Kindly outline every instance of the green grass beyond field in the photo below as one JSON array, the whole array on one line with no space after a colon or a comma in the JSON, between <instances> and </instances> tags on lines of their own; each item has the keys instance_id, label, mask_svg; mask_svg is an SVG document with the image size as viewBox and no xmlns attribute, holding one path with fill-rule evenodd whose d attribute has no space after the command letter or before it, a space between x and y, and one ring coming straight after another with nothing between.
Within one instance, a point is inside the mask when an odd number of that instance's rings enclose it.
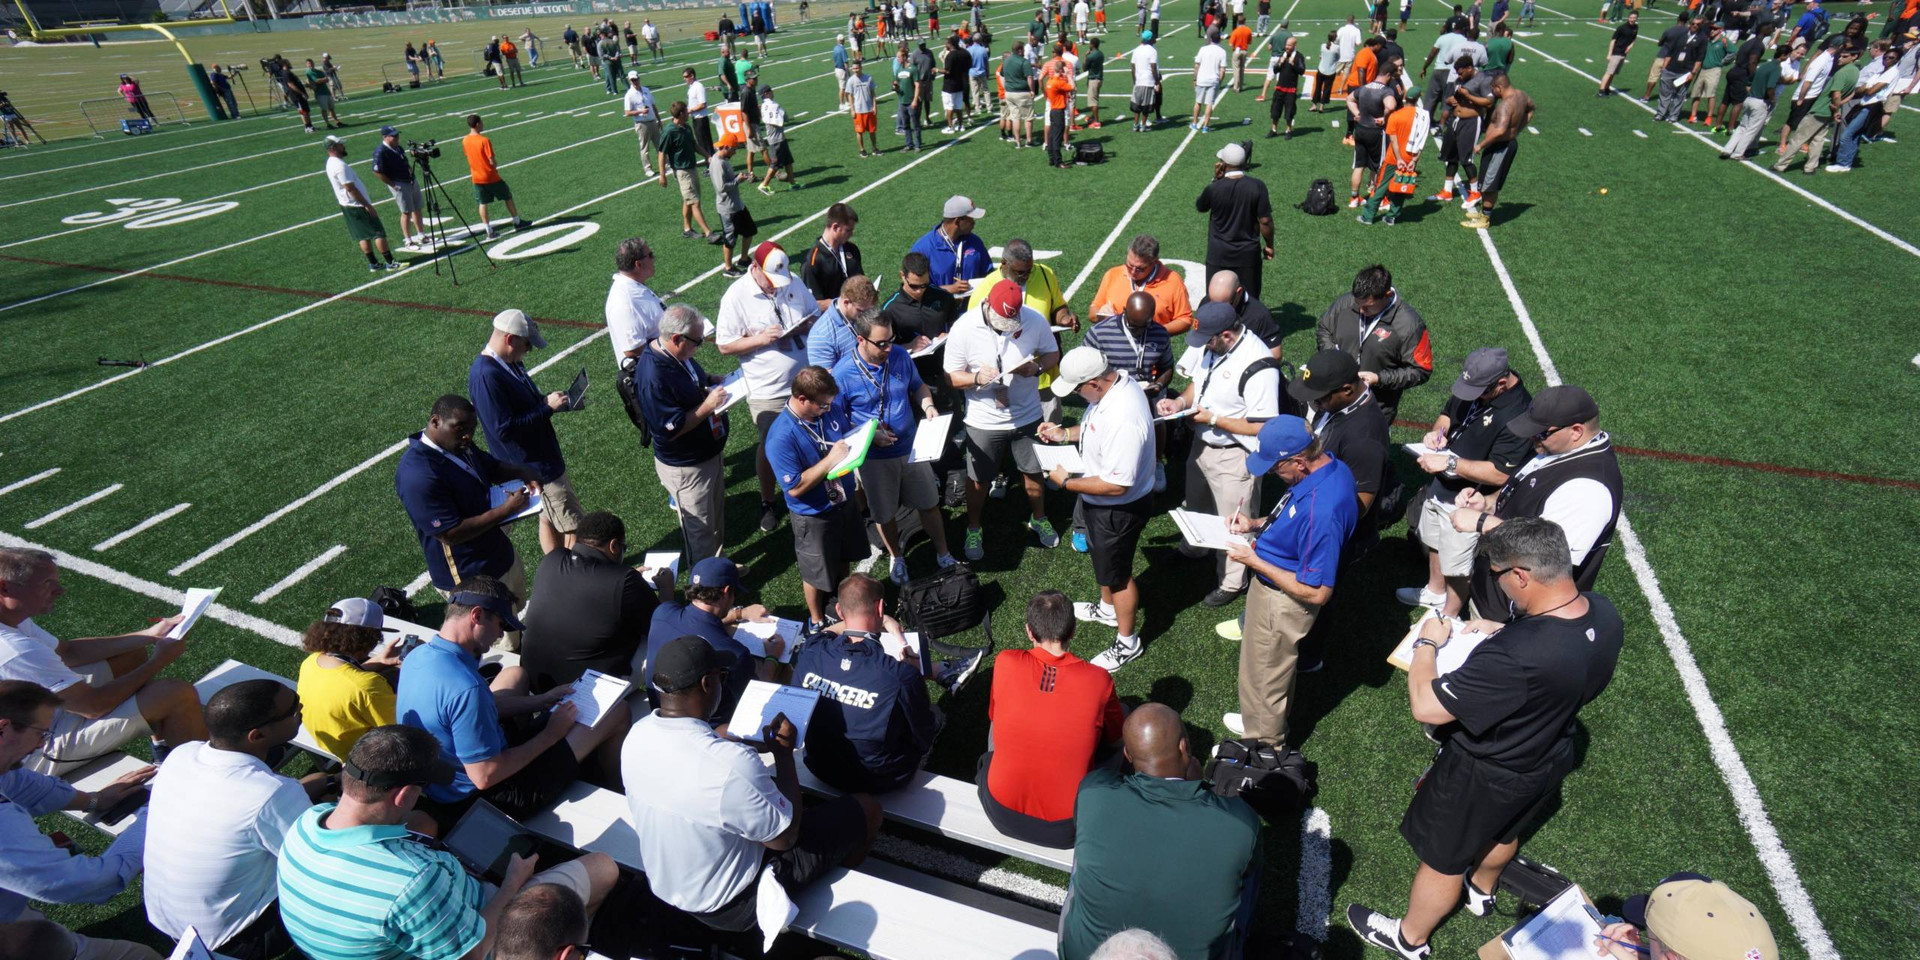
<instances>
[{"instance_id":1,"label":"green grass beyond field","mask_svg":"<svg viewBox=\"0 0 1920 960\"><path fill-rule=\"evenodd\" d=\"M1776 177L1730 161L1626 99L1592 96L1608 32L1543 6L1512 74L1540 105L1489 233L1461 229L1459 209L1416 201L1393 229L1293 210L1315 177L1344 184L1349 156L1325 117L1305 113L1293 142L1256 140L1254 159L1275 200L1279 250L1264 285L1295 362L1312 353L1311 323L1362 266L1381 261L1432 328L1437 381L1406 395L1403 419L1430 421L1469 350L1503 344L1534 389L1556 376L1591 389L1624 456L1629 522L1598 583L1627 618L1628 641L1613 686L1583 713L1585 761L1525 852L1568 873L1606 907L1679 869L1721 877L1763 908L1787 957L1920 956L1920 846L1911 809L1920 709L1907 677L1917 656L1920 476L1901 424L1913 420L1919 346L1906 299L1920 273L1914 146L1871 145L1853 174ZM300 656L287 642L334 599L416 580L423 560L391 487L395 452L437 394L460 391L493 312L511 305L542 319L552 347L531 357L554 388L585 364L598 402L559 426L582 500L625 517L635 552L676 542L672 515L615 397L600 313L616 240L638 233L658 250L657 288L712 313L724 288L712 247L679 239L675 193L641 181L632 131L590 75L563 67L528 71L529 86L506 92L470 75L399 95L356 90L344 107L352 160L363 178L379 124L395 122L409 139L457 138L465 113L482 112L523 214L561 229L540 243L494 244L496 267L462 254L457 287L427 266L372 278L336 220L318 142L285 115L0 153L0 543L42 545L69 554L68 595L44 626L69 636L125 630L174 609L181 588L218 585L235 615L201 624L175 674L191 678L230 656L290 675ZM1061 173L981 129L928 137L928 152L859 159L832 92L827 53L843 12L780 33L762 71L790 113L801 190L745 195L766 236L804 250L833 201L853 203L868 269L891 294L899 257L956 192L987 208L978 230L990 245L1028 238L1086 311L1095 283L1136 232L1157 234L1169 260L1201 261L1207 225L1191 206L1221 145L1265 130L1253 90L1225 98L1205 136L1177 124L1137 136L1121 121L1079 135L1106 144L1108 163ZM1415 863L1395 827L1432 749L1408 715L1403 676L1382 661L1409 621L1391 591L1423 577L1423 560L1396 530L1342 582L1326 623L1328 670L1301 679L1295 722L1318 769L1332 857L1301 872L1299 824L1269 825L1260 942L1292 929L1326 930L1326 909L1357 901L1398 913ZM1181 560L1167 520L1155 520L1139 554L1148 652L1116 677L1122 696L1179 707L1201 752L1224 734L1219 715L1235 708L1236 646L1215 636L1208 567ZM177 55L153 43L0 52L4 84L32 117L98 94L133 55L177 73ZM998 585L1002 645L1015 641L1023 603L1043 586L1094 595L1086 557L1035 548L1011 503L991 502L984 578ZM754 568L747 593L789 616L802 610L788 527L761 535L743 419L729 460L731 555ZM986 680L941 703L950 721L930 766L968 780L985 737ZM356 83L403 41L398 30L293 35L337 55ZM58 913L91 934L143 936L137 886L110 904ZM1310 49L1358 4L1303 0L1277 6ZM1458 914L1436 936L1437 956L1464 957L1512 920ZM681 35L649 79L667 102L683 62L711 76L716 52ZM251 62L291 37L189 40L200 59ZM1167 5L1163 68L1190 68L1192 4ZM114 210L161 199L197 209L133 230ZM1665 15L1654 12L1620 84L1637 94ZM1425 2L1404 45L1417 61L1433 38L1440 6ZM1003 38L1035 8L1003 1L989 12ZM345 552L273 596L262 592L337 545ZM464 168L456 150L439 164L469 217ZM1328 955L1359 957L1358 940L1336 920ZM1188 75L1166 83L1169 117L1190 103ZM164 362L136 373L95 365L98 357ZM108 539L182 503L170 519L106 547ZM1090 657L1112 637L1090 625L1075 646ZM1420 193L1437 190L1442 169L1430 150ZM514 535L531 567L538 545L525 524ZM46 515L109 488L107 496L42 524ZM1049 512L1064 531L1071 503L1056 493ZM1011 861L1000 865L1056 884L1065 879ZM1920 121L1901 111L1894 130L1920 137ZM917 573L934 565L922 542L910 555Z\"/></svg>"}]
</instances>

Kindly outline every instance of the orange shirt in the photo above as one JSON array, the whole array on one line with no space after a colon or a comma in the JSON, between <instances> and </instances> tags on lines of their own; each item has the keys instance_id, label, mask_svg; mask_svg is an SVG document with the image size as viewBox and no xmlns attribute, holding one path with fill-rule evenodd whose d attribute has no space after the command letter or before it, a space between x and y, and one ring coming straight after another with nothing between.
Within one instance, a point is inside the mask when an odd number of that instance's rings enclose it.
<instances>
[{"instance_id":1,"label":"orange shirt","mask_svg":"<svg viewBox=\"0 0 1920 960\"><path fill-rule=\"evenodd\" d=\"M1411 104L1403 104L1386 118L1384 131L1392 152L1391 157L1396 163L1407 160L1406 146L1413 127L1416 111Z\"/></svg>"},{"instance_id":2,"label":"orange shirt","mask_svg":"<svg viewBox=\"0 0 1920 960\"><path fill-rule=\"evenodd\" d=\"M1378 71L1378 58L1372 47L1363 47L1357 52L1346 82L1349 88L1357 88L1371 82Z\"/></svg>"},{"instance_id":3,"label":"orange shirt","mask_svg":"<svg viewBox=\"0 0 1920 960\"><path fill-rule=\"evenodd\" d=\"M479 184L496 183L502 179L495 164L490 139L479 133L471 133L463 138L462 145L470 167L472 182Z\"/></svg>"},{"instance_id":4,"label":"orange shirt","mask_svg":"<svg viewBox=\"0 0 1920 960\"><path fill-rule=\"evenodd\" d=\"M500 51L503 58L517 59L517 46L510 41L503 39L500 45Z\"/></svg>"},{"instance_id":5,"label":"orange shirt","mask_svg":"<svg viewBox=\"0 0 1920 960\"><path fill-rule=\"evenodd\" d=\"M1236 50L1245 51L1249 49L1253 35L1252 29L1243 23L1231 31L1228 38L1230 46Z\"/></svg>"},{"instance_id":6,"label":"orange shirt","mask_svg":"<svg viewBox=\"0 0 1920 960\"><path fill-rule=\"evenodd\" d=\"M1064 110L1068 107L1074 87L1071 81L1057 73L1055 73L1046 81L1045 92L1050 110Z\"/></svg>"},{"instance_id":7,"label":"orange shirt","mask_svg":"<svg viewBox=\"0 0 1920 960\"><path fill-rule=\"evenodd\" d=\"M1165 328L1170 335L1185 334L1193 324L1192 310L1185 282L1179 273L1162 264L1139 290L1153 296L1156 306L1154 320ZM1124 312L1126 300L1137 290L1123 263L1110 268L1103 276L1092 302L1090 313L1095 319Z\"/></svg>"}]
</instances>

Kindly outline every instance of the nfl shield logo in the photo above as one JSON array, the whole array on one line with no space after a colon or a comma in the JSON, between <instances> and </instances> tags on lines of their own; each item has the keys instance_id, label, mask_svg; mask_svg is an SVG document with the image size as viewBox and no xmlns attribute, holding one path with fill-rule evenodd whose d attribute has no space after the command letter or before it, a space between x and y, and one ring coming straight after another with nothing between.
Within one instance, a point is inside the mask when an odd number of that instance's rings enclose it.
<instances>
[{"instance_id":1,"label":"nfl shield logo","mask_svg":"<svg viewBox=\"0 0 1920 960\"><path fill-rule=\"evenodd\" d=\"M840 669L843 671L849 671L851 668L851 660L847 658L843 658L840 662Z\"/></svg>"}]
</instances>

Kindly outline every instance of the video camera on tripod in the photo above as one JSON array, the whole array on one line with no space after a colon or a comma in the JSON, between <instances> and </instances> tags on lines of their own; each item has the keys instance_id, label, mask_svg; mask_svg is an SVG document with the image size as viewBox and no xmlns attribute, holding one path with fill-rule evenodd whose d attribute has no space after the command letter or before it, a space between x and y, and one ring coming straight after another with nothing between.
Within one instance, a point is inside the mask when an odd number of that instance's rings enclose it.
<instances>
[{"instance_id":1,"label":"video camera on tripod","mask_svg":"<svg viewBox=\"0 0 1920 960\"><path fill-rule=\"evenodd\" d=\"M438 140L430 140L423 142L407 141L406 153L412 160L423 167L427 166L430 160L440 158L441 152L437 145Z\"/></svg>"}]
</instances>

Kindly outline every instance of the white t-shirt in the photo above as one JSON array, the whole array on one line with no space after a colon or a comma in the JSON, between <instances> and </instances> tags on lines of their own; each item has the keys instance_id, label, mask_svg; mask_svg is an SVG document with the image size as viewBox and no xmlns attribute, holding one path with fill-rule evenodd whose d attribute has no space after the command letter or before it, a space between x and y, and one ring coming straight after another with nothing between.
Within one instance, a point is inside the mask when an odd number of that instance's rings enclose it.
<instances>
[{"instance_id":1,"label":"white t-shirt","mask_svg":"<svg viewBox=\"0 0 1920 960\"><path fill-rule=\"evenodd\" d=\"M806 362L805 333L796 330L807 318L819 312L818 305L804 285L796 281L768 296L762 292L749 271L748 275L736 279L723 295L716 320L716 343L724 346L776 324L788 332L773 343L736 355L753 399L784 399L789 395L793 376Z\"/></svg>"},{"instance_id":2,"label":"white t-shirt","mask_svg":"<svg viewBox=\"0 0 1920 960\"><path fill-rule=\"evenodd\" d=\"M1160 18L1161 12L1161 0L1154 0L1151 4L1149 16L1151 21Z\"/></svg>"},{"instance_id":3,"label":"white t-shirt","mask_svg":"<svg viewBox=\"0 0 1920 960\"><path fill-rule=\"evenodd\" d=\"M636 124L645 123L658 123L660 119L653 96L648 88L643 85L638 89L634 89L630 85L623 98L623 111L641 111L631 118Z\"/></svg>"},{"instance_id":4,"label":"white t-shirt","mask_svg":"<svg viewBox=\"0 0 1920 960\"><path fill-rule=\"evenodd\" d=\"M1045 353L1056 353L1060 349L1045 317L1030 307L1022 306L1020 331L1010 335L995 331L982 320L983 307L966 312L952 327L944 349L943 370L947 372L973 372L990 367L1003 373ZM989 384L965 389L966 407L963 421L967 426L985 430L1008 430L1035 423L1042 417L1036 376L1013 376L1010 384Z\"/></svg>"},{"instance_id":5,"label":"white t-shirt","mask_svg":"<svg viewBox=\"0 0 1920 960\"><path fill-rule=\"evenodd\" d=\"M1155 47L1143 44L1128 55L1132 63L1133 85L1137 87L1151 87L1155 84L1154 69L1158 63L1158 53Z\"/></svg>"},{"instance_id":6,"label":"white t-shirt","mask_svg":"<svg viewBox=\"0 0 1920 960\"><path fill-rule=\"evenodd\" d=\"M360 198L368 196L363 184L356 174L341 157L328 156L325 166L326 176L339 204L345 207L360 207L362 203L348 188L349 184L358 189Z\"/></svg>"},{"instance_id":7,"label":"white t-shirt","mask_svg":"<svg viewBox=\"0 0 1920 960\"><path fill-rule=\"evenodd\" d=\"M1216 85L1220 82L1229 61L1229 56L1226 50L1217 43L1207 43L1196 53L1194 81L1195 87Z\"/></svg>"},{"instance_id":8,"label":"white t-shirt","mask_svg":"<svg viewBox=\"0 0 1920 960\"><path fill-rule=\"evenodd\" d=\"M1190 375L1195 385L1195 408L1231 418L1272 419L1280 414L1280 378L1277 370L1265 369L1248 378L1245 391L1239 387L1247 367L1270 354L1268 346L1257 336L1243 329L1233 348L1226 355L1217 357L1201 347L1192 349L1201 355ZM1216 447L1237 442L1251 451L1257 450L1257 437L1230 433L1213 426L1202 426L1196 419L1201 441Z\"/></svg>"},{"instance_id":9,"label":"white t-shirt","mask_svg":"<svg viewBox=\"0 0 1920 960\"><path fill-rule=\"evenodd\" d=\"M605 303L605 317L617 367L628 352L640 349L651 340L657 339L659 320L664 311L664 304L656 294L643 284L615 271Z\"/></svg>"},{"instance_id":10,"label":"white t-shirt","mask_svg":"<svg viewBox=\"0 0 1920 960\"><path fill-rule=\"evenodd\" d=\"M1087 470L1085 474L1127 488L1124 493L1116 495L1081 494L1082 501L1097 505L1124 504L1152 494L1155 457L1152 413L1143 390L1130 374L1120 370L1117 380L1099 402L1090 406L1081 422L1080 451Z\"/></svg>"},{"instance_id":11,"label":"white t-shirt","mask_svg":"<svg viewBox=\"0 0 1920 960\"><path fill-rule=\"evenodd\" d=\"M1354 58L1359 47L1365 40L1357 26L1351 23L1342 25L1337 31L1337 41L1339 45L1341 63L1351 62Z\"/></svg>"},{"instance_id":12,"label":"white t-shirt","mask_svg":"<svg viewBox=\"0 0 1920 960\"><path fill-rule=\"evenodd\" d=\"M643 39L650 41L658 37L658 28L649 22L642 25L640 33Z\"/></svg>"},{"instance_id":13,"label":"white t-shirt","mask_svg":"<svg viewBox=\"0 0 1920 960\"><path fill-rule=\"evenodd\" d=\"M28 618L13 628L0 623L0 680L16 680L34 683L57 693L85 679L64 663L56 653L58 640Z\"/></svg>"},{"instance_id":14,"label":"white t-shirt","mask_svg":"<svg viewBox=\"0 0 1920 960\"><path fill-rule=\"evenodd\" d=\"M175 747L152 780L144 861L147 878L144 894L148 919L158 930L176 939L191 925L215 949L259 917L277 898L277 856L287 830L313 804L299 782L273 772L260 760L243 753L217 749L201 740Z\"/></svg>"},{"instance_id":15,"label":"white t-shirt","mask_svg":"<svg viewBox=\"0 0 1920 960\"><path fill-rule=\"evenodd\" d=\"M784 833L794 817L791 805L779 789L771 771L749 746L720 738L705 721L691 718L665 718L654 712L633 725L622 747L621 762L631 822L638 836L639 857L653 894L687 912L711 912L751 886L762 865L763 843Z\"/></svg>"},{"instance_id":16,"label":"white t-shirt","mask_svg":"<svg viewBox=\"0 0 1920 960\"><path fill-rule=\"evenodd\" d=\"M703 82L696 80L688 84L686 94L686 102L689 118L703 118L707 116L707 97Z\"/></svg>"},{"instance_id":17,"label":"white t-shirt","mask_svg":"<svg viewBox=\"0 0 1920 960\"><path fill-rule=\"evenodd\" d=\"M1085 0L1077 0L1073 8L1073 14L1074 20L1077 26L1084 26L1088 20L1089 7Z\"/></svg>"}]
</instances>

